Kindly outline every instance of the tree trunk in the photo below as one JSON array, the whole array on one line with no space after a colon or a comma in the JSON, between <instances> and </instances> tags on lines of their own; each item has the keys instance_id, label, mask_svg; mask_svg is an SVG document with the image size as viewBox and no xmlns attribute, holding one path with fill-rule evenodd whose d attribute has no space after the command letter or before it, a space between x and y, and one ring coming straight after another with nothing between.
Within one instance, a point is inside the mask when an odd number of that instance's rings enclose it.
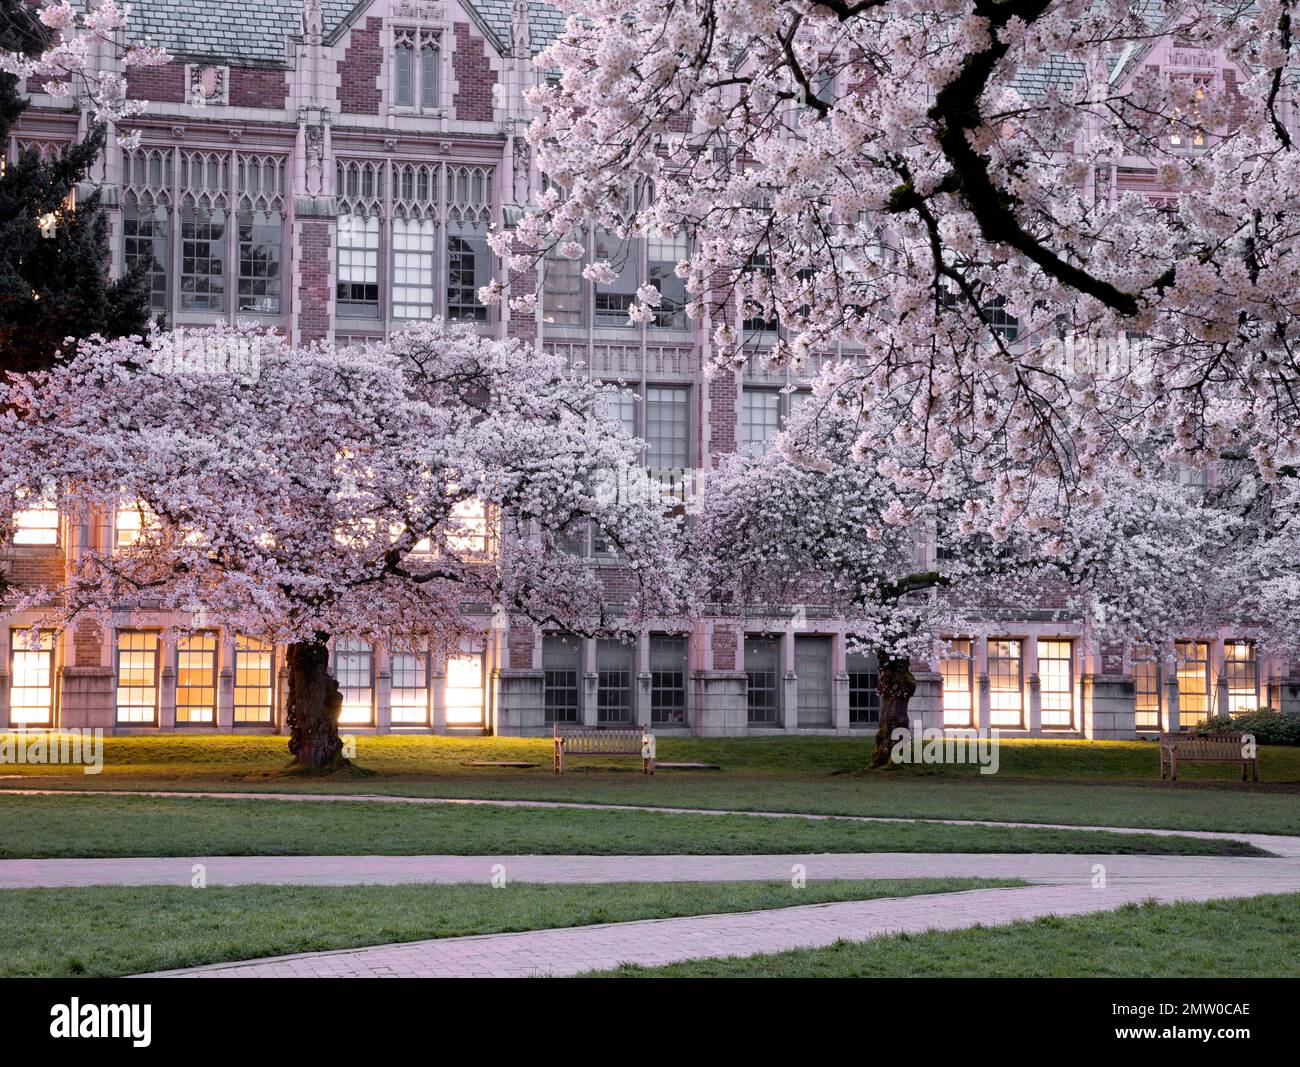
<instances>
[{"instance_id":1,"label":"tree trunk","mask_svg":"<svg viewBox=\"0 0 1300 1067\"><path fill-rule=\"evenodd\" d=\"M349 766L349 761L343 758L338 726L342 697L336 681L329 673L329 653L325 635L317 635L315 640L288 645L286 660L288 672L288 704L286 721L290 731L289 746L294 766L317 771L329 771Z\"/></svg>"},{"instance_id":2,"label":"tree trunk","mask_svg":"<svg viewBox=\"0 0 1300 1067\"><path fill-rule=\"evenodd\" d=\"M909 661L904 658L886 658L882 656L879 661L878 689L881 699L881 715L871 762L873 768L889 765L891 749L894 743L892 735L895 730L901 728L910 728L908 713L909 702L916 689L916 681L910 670Z\"/></svg>"}]
</instances>

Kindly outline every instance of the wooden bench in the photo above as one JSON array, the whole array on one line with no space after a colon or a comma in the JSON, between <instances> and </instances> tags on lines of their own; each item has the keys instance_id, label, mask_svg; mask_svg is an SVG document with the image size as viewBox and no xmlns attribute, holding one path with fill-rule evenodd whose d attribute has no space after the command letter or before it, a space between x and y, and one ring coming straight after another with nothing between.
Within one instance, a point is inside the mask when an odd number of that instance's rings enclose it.
<instances>
[{"instance_id":1,"label":"wooden bench","mask_svg":"<svg viewBox=\"0 0 1300 1067\"><path fill-rule=\"evenodd\" d=\"M642 759L644 774L654 774L655 757L654 739L645 726L598 727L555 723L554 728L554 773L563 774L566 756L626 756Z\"/></svg>"},{"instance_id":2,"label":"wooden bench","mask_svg":"<svg viewBox=\"0 0 1300 1067\"><path fill-rule=\"evenodd\" d=\"M1241 763L1241 780L1247 780L1247 770L1249 766L1252 779L1258 782L1258 755L1248 756L1244 754L1242 733L1230 733L1203 735L1188 733L1162 733L1159 738L1160 754L1160 778L1164 780L1168 764L1172 781L1176 781L1179 761L1190 763Z\"/></svg>"}]
</instances>

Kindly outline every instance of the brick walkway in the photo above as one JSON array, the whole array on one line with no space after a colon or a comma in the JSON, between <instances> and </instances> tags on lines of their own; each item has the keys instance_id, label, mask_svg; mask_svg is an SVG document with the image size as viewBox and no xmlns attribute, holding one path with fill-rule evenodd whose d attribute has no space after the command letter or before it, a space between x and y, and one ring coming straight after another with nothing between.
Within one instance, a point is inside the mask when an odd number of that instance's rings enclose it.
<instances>
[{"instance_id":1,"label":"brick walkway","mask_svg":"<svg viewBox=\"0 0 1300 1067\"><path fill-rule=\"evenodd\" d=\"M1098 890L1067 886L975 890L970 892L802 906L775 910L645 921L519 933L442 939L213 965L160 974L175 977L498 977L565 976L632 963L653 966L687 959L763 953L831 945L840 940L860 940L897 933L1000 925L1047 915L1076 915L1113 909L1127 902L1202 900L1233 894L1215 881L1174 885L1140 882ZM1295 877L1291 888L1300 889L1300 877Z\"/></svg>"},{"instance_id":2,"label":"brick walkway","mask_svg":"<svg viewBox=\"0 0 1300 1067\"><path fill-rule=\"evenodd\" d=\"M369 794L302 794L298 793L102 790L10 789L0 789L0 795L78 795L141 796L157 798L266 800L293 802L354 802L429 805L475 805L561 809L613 810L669 814L724 815L821 820L834 819L875 823L934 823L946 825L1054 829L1131 834L1145 834L1245 841L1276 855L1300 857L1300 836L1135 827L1120 827L982 820L918 818L692 808L552 801L413 797Z\"/></svg>"}]
</instances>

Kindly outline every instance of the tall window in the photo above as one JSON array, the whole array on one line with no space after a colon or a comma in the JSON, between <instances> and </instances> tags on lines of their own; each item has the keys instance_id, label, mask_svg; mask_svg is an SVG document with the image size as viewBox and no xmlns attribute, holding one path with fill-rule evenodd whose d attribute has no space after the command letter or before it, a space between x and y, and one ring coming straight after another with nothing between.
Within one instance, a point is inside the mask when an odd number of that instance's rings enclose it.
<instances>
[{"instance_id":1,"label":"tall window","mask_svg":"<svg viewBox=\"0 0 1300 1067\"><path fill-rule=\"evenodd\" d=\"M117 635L116 656L116 722L123 724L155 724L157 720L158 692L158 662L159 642L158 633L141 631L119 631Z\"/></svg>"},{"instance_id":2,"label":"tall window","mask_svg":"<svg viewBox=\"0 0 1300 1067\"><path fill-rule=\"evenodd\" d=\"M781 392L777 389L752 388L747 386L742 391L742 444L748 455L759 456L765 454L771 442L779 430L781 421Z\"/></svg>"},{"instance_id":3,"label":"tall window","mask_svg":"<svg viewBox=\"0 0 1300 1067\"><path fill-rule=\"evenodd\" d=\"M484 722L484 702L483 655L477 652L461 652L448 657L445 694L445 715L447 726L481 726Z\"/></svg>"},{"instance_id":4,"label":"tall window","mask_svg":"<svg viewBox=\"0 0 1300 1067\"><path fill-rule=\"evenodd\" d=\"M647 466L654 470L685 469L689 464L689 388L673 386L651 386L646 389L645 399L646 413Z\"/></svg>"},{"instance_id":5,"label":"tall window","mask_svg":"<svg viewBox=\"0 0 1300 1067\"><path fill-rule=\"evenodd\" d=\"M168 209L162 205L139 201L132 195L127 198L122 214L124 260L128 270L143 264L149 296L149 305L152 310L165 310L168 305L167 265L169 261L168 240Z\"/></svg>"},{"instance_id":6,"label":"tall window","mask_svg":"<svg viewBox=\"0 0 1300 1067\"><path fill-rule=\"evenodd\" d=\"M408 30L398 30L395 35L393 104L402 107L436 108L439 100L439 43L436 34L422 32L417 52L415 32Z\"/></svg>"},{"instance_id":7,"label":"tall window","mask_svg":"<svg viewBox=\"0 0 1300 1067\"><path fill-rule=\"evenodd\" d=\"M176 646L176 722L181 723L194 723L213 724L216 720L217 664L217 635L211 631L186 635L178 638Z\"/></svg>"},{"instance_id":8,"label":"tall window","mask_svg":"<svg viewBox=\"0 0 1300 1067\"><path fill-rule=\"evenodd\" d=\"M988 662L990 701L990 727L1023 728L1023 703L1021 642L1017 639L990 639L988 643Z\"/></svg>"},{"instance_id":9,"label":"tall window","mask_svg":"<svg viewBox=\"0 0 1300 1067\"><path fill-rule=\"evenodd\" d=\"M15 507L12 520L13 526L12 540L15 545L53 545L58 543L59 519L55 489L52 483L35 492L20 489L15 495Z\"/></svg>"},{"instance_id":10,"label":"tall window","mask_svg":"<svg viewBox=\"0 0 1300 1067\"><path fill-rule=\"evenodd\" d=\"M686 259L688 253L686 237L683 233L671 238L648 237L646 241L647 257L647 282L659 290L661 297L660 307L654 311L653 326L660 328L683 329L686 325L685 307L686 301L685 280L676 276L677 263Z\"/></svg>"},{"instance_id":11,"label":"tall window","mask_svg":"<svg viewBox=\"0 0 1300 1067\"><path fill-rule=\"evenodd\" d=\"M1179 718L1181 726L1192 726L1209 715L1209 643L1196 641L1179 641L1174 644L1177 661L1177 679L1179 695Z\"/></svg>"},{"instance_id":12,"label":"tall window","mask_svg":"<svg viewBox=\"0 0 1300 1067\"><path fill-rule=\"evenodd\" d=\"M617 276L613 282L595 284L594 292L594 322L600 326L629 326L628 311L640 283L639 276L640 240L636 238L620 238L615 234L597 230L594 239L594 259L600 261L607 261Z\"/></svg>"},{"instance_id":13,"label":"tall window","mask_svg":"<svg viewBox=\"0 0 1300 1067\"><path fill-rule=\"evenodd\" d=\"M234 658L233 718L235 723L271 724L273 716L273 647L270 642L237 634L235 639Z\"/></svg>"},{"instance_id":14,"label":"tall window","mask_svg":"<svg viewBox=\"0 0 1300 1067\"><path fill-rule=\"evenodd\" d=\"M633 390L615 385L608 385L602 388L597 398L597 411L602 418L618 423L627 435L634 438L638 437L637 426L637 395Z\"/></svg>"},{"instance_id":15,"label":"tall window","mask_svg":"<svg viewBox=\"0 0 1300 1067\"><path fill-rule=\"evenodd\" d=\"M635 646L621 641L601 639L597 643L596 653L597 663L597 695L598 721L602 723L631 723L633 719L633 681L635 674Z\"/></svg>"},{"instance_id":16,"label":"tall window","mask_svg":"<svg viewBox=\"0 0 1300 1067\"><path fill-rule=\"evenodd\" d=\"M427 664L427 655L423 652L395 652L391 659L391 722L395 725L427 725L429 720L429 698Z\"/></svg>"},{"instance_id":17,"label":"tall window","mask_svg":"<svg viewBox=\"0 0 1300 1067\"><path fill-rule=\"evenodd\" d=\"M947 643L948 647L946 654L941 660L943 719L945 727L973 727L975 723L974 712L973 661L972 643L970 639L953 639Z\"/></svg>"},{"instance_id":18,"label":"tall window","mask_svg":"<svg viewBox=\"0 0 1300 1067\"><path fill-rule=\"evenodd\" d=\"M1160 714L1161 708L1159 663L1153 656L1143 655L1133 661L1133 674L1135 686L1135 726L1138 731L1154 731L1160 729Z\"/></svg>"},{"instance_id":19,"label":"tall window","mask_svg":"<svg viewBox=\"0 0 1300 1067\"><path fill-rule=\"evenodd\" d=\"M340 213L338 220L338 253L337 312L340 316L375 319L379 317L379 270L380 226L378 216Z\"/></svg>"},{"instance_id":20,"label":"tall window","mask_svg":"<svg viewBox=\"0 0 1300 1067\"><path fill-rule=\"evenodd\" d=\"M239 159L237 170L238 214L237 221L239 270L238 285L238 311L263 314L281 314L282 297L284 158L272 156L246 156Z\"/></svg>"},{"instance_id":21,"label":"tall window","mask_svg":"<svg viewBox=\"0 0 1300 1067\"><path fill-rule=\"evenodd\" d=\"M781 648L779 640L768 638L746 638L744 648L748 720L750 724L762 726L779 726L781 722L780 675Z\"/></svg>"},{"instance_id":22,"label":"tall window","mask_svg":"<svg viewBox=\"0 0 1300 1067\"><path fill-rule=\"evenodd\" d=\"M11 634L10 673L11 678L10 701L10 724L14 726L52 726L54 706L54 632L41 630L36 636L29 630L12 629Z\"/></svg>"},{"instance_id":23,"label":"tall window","mask_svg":"<svg viewBox=\"0 0 1300 1067\"><path fill-rule=\"evenodd\" d=\"M579 637L563 634L546 634L543 639L544 709L546 722L576 723L581 721L581 643Z\"/></svg>"},{"instance_id":24,"label":"tall window","mask_svg":"<svg viewBox=\"0 0 1300 1067\"><path fill-rule=\"evenodd\" d=\"M226 212L218 207L184 206L181 217L181 308L187 310L225 311L226 265Z\"/></svg>"},{"instance_id":25,"label":"tall window","mask_svg":"<svg viewBox=\"0 0 1300 1067\"><path fill-rule=\"evenodd\" d=\"M436 313L435 265L437 246L437 224L432 218L396 217L392 225L393 257L392 312L395 319L431 319Z\"/></svg>"},{"instance_id":26,"label":"tall window","mask_svg":"<svg viewBox=\"0 0 1300 1067\"><path fill-rule=\"evenodd\" d=\"M1069 729L1074 727L1074 682L1072 642L1065 640L1050 640L1038 642L1038 671L1040 682L1041 710L1041 725L1045 728L1056 728Z\"/></svg>"},{"instance_id":27,"label":"tall window","mask_svg":"<svg viewBox=\"0 0 1300 1067\"><path fill-rule=\"evenodd\" d=\"M853 652L848 654L846 665L848 678L849 718L850 726L875 726L879 723L881 708L878 666L875 654L871 652Z\"/></svg>"},{"instance_id":28,"label":"tall window","mask_svg":"<svg viewBox=\"0 0 1300 1067\"><path fill-rule=\"evenodd\" d=\"M546 255L543 267L543 317L546 322L561 326L577 327L583 325L583 296L585 283L582 277L582 259L566 259L553 250Z\"/></svg>"},{"instance_id":29,"label":"tall window","mask_svg":"<svg viewBox=\"0 0 1300 1067\"><path fill-rule=\"evenodd\" d=\"M649 641L649 653L651 680L650 700L652 722L666 724L685 724L687 720L687 641L684 637L651 634Z\"/></svg>"},{"instance_id":30,"label":"tall window","mask_svg":"<svg viewBox=\"0 0 1300 1067\"><path fill-rule=\"evenodd\" d=\"M1232 714L1256 710L1260 705L1258 686L1258 675L1255 645L1247 641L1227 641L1225 645L1225 676L1228 692L1228 712Z\"/></svg>"},{"instance_id":31,"label":"tall window","mask_svg":"<svg viewBox=\"0 0 1300 1067\"><path fill-rule=\"evenodd\" d=\"M373 718L373 651L366 641L353 639L341 639L336 642L334 650L334 676L341 690L342 704L339 723L349 725L369 725Z\"/></svg>"},{"instance_id":32,"label":"tall window","mask_svg":"<svg viewBox=\"0 0 1300 1067\"><path fill-rule=\"evenodd\" d=\"M488 309L479 299L477 291L491 282L491 260L486 238L486 227L482 224L455 222L448 224L448 262L447 317L452 320L486 322L488 317Z\"/></svg>"},{"instance_id":33,"label":"tall window","mask_svg":"<svg viewBox=\"0 0 1300 1067\"><path fill-rule=\"evenodd\" d=\"M795 641L795 669L797 677L798 723L799 727L830 727L833 722L831 694L831 638L819 636L796 636Z\"/></svg>"}]
</instances>

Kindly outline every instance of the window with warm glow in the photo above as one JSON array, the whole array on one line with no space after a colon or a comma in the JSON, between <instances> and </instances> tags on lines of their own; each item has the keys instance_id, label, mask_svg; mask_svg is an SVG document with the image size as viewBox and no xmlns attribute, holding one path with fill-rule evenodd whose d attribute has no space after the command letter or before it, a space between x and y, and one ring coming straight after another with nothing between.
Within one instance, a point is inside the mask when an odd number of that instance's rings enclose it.
<instances>
[{"instance_id":1,"label":"window with warm glow","mask_svg":"<svg viewBox=\"0 0 1300 1067\"><path fill-rule=\"evenodd\" d=\"M1177 680L1179 696L1179 718L1181 726L1191 726L1206 718L1209 712L1209 643L1194 641L1180 641L1175 643L1177 662Z\"/></svg>"},{"instance_id":2,"label":"window with warm glow","mask_svg":"<svg viewBox=\"0 0 1300 1067\"><path fill-rule=\"evenodd\" d=\"M395 652L391 659L391 722L395 725L428 725L429 709L427 658L424 652Z\"/></svg>"},{"instance_id":3,"label":"window with warm glow","mask_svg":"<svg viewBox=\"0 0 1300 1067\"><path fill-rule=\"evenodd\" d=\"M59 516L56 497L52 485L37 493L20 490L16 495L13 517L13 543L20 545L53 545L58 543Z\"/></svg>"},{"instance_id":4,"label":"window with warm glow","mask_svg":"<svg viewBox=\"0 0 1300 1067\"><path fill-rule=\"evenodd\" d=\"M54 632L42 631L36 636L29 630L13 629L11 633L10 673L11 677L10 704L10 723L14 726L52 726L54 697Z\"/></svg>"},{"instance_id":5,"label":"window with warm glow","mask_svg":"<svg viewBox=\"0 0 1300 1067\"><path fill-rule=\"evenodd\" d=\"M990 705L990 728L1023 728L1023 702L1021 642L1017 639L991 639L988 643L988 662Z\"/></svg>"},{"instance_id":6,"label":"window with warm glow","mask_svg":"<svg viewBox=\"0 0 1300 1067\"><path fill-rule=\"evenodd\" d=\"M459 653L448 657L447 663L445 697L446 723L450 726L481 726L484 721L483 657L481 653Z\"/></svg>"},{"instance_id":7,"label":"window with warm glow","mask_svg":"<svg viewBox=\"0 0 1300 1067\"><path fill-rule=\"evenodd\" d=\"M117 635L116 656L116 717L119 724L155 724L157 720L159 637L157 633L142 631L119 631Z\"/></svg>"},{"instance_id":8,"label":"window with warm glow","mask_svg":"<svg viewBox=\"0 0 1300 1067\"><path fill-rule=\"evenodd\" d=\"M373 710L373 651L366 641L341 638L334 646L334 676L340 688L342 697L342 707L339 719L340 725L368 725L372 722Z\"/></svg>"},{"instance_id":9,"label":"window with warm glow","mask_svg":"<svg viewBox=\"0 0 1300 1067\"><path fill-rule=\"evenodd\" d=\"M270 724L273 720L273 647L270 642L237 634L235 639L234 658L234 687L233 691L234 721L238 723L257 723Z\"/></svg>"},{"instance_id":10,"label":"window with warm glow","mask_svg":"<svg viewBox=\"0 0 1300 1067\"><path fill-rule=\"evenodd\" d=\"M1073 649L1072 642L1065 640L1039 641L1038 648L1038 671L1040 682L1041 708L1041 725L1045 728L1071 729L1074 725L1074 694Z\"/></svg>"},{"instance_id":11,"label":"window with warm glow","mask_svg":"<svg viewBox=\"0 0 1300 1067\"><path fill-rule=\"evenodd\" d=\"M447 547L458 556L467 559L483 558L487 556L490 540L487 513L484 503L476 497L459 501L453 506L447 529Z\"/></svg>"},{"instance_id":12,"label":"window with warm glow","mask_svg":"<svg viewBox=\"0 0 1300 1067\"><path fill-rule=\"evenodd\" d=\"M941 660L943 719L945 727L970 727L974 726L973 669L972 642L968 639L956 639L949 641L947 653Z\"/></svg>"},{"instance_id":13,"label":"window with warm glow","mask_svg":"<svg viewBox=\"0 0 1300 1067\"><path fill-rule=\"evenodd\" d=\"M1160 711L1161 707L1160 692L1159 664L1154 657L1147 656L1133 660L1133 673L1135 688L1135 726L1138 731L1153 731L1160 729Z\"/></svg>"},{"instance_id":14,"label":"window with warm glow","mask_svg":"<svg viewBox=\"0 0 1300 1067\"><path fill-rule=\"evenodd\" d=\"M155 526L155 520L147 504L142 501L120 505L115 515L115 542L118 547L128 547L140 543L144 530Z\"/></svg>"},{"instance_id":15,"label":"window with warm glow","mask_svg":"<svg viewBox=\"0 0 1300 1067\"><path fill-rule=\"evenodd\" d=\"M217 635L211 631L186 635L178 638L176 646L176 722L181 723L214 724L216 719L217 653Z\"/></svg>"},{"instance_id":16,"label":"window with warm glow","mask_svg":"<svg viewBox=\"0 0 1300 1067\"><path fill-rule=\"evenodd\" d=\"M1228 691L1228 711L1233 714L1256 710L1260 705L1258 687L1258 674L1255 647L1253 643L1245 641L1230 641L1225 643L1225 675Z\"/></svg>"}]
</instances>

